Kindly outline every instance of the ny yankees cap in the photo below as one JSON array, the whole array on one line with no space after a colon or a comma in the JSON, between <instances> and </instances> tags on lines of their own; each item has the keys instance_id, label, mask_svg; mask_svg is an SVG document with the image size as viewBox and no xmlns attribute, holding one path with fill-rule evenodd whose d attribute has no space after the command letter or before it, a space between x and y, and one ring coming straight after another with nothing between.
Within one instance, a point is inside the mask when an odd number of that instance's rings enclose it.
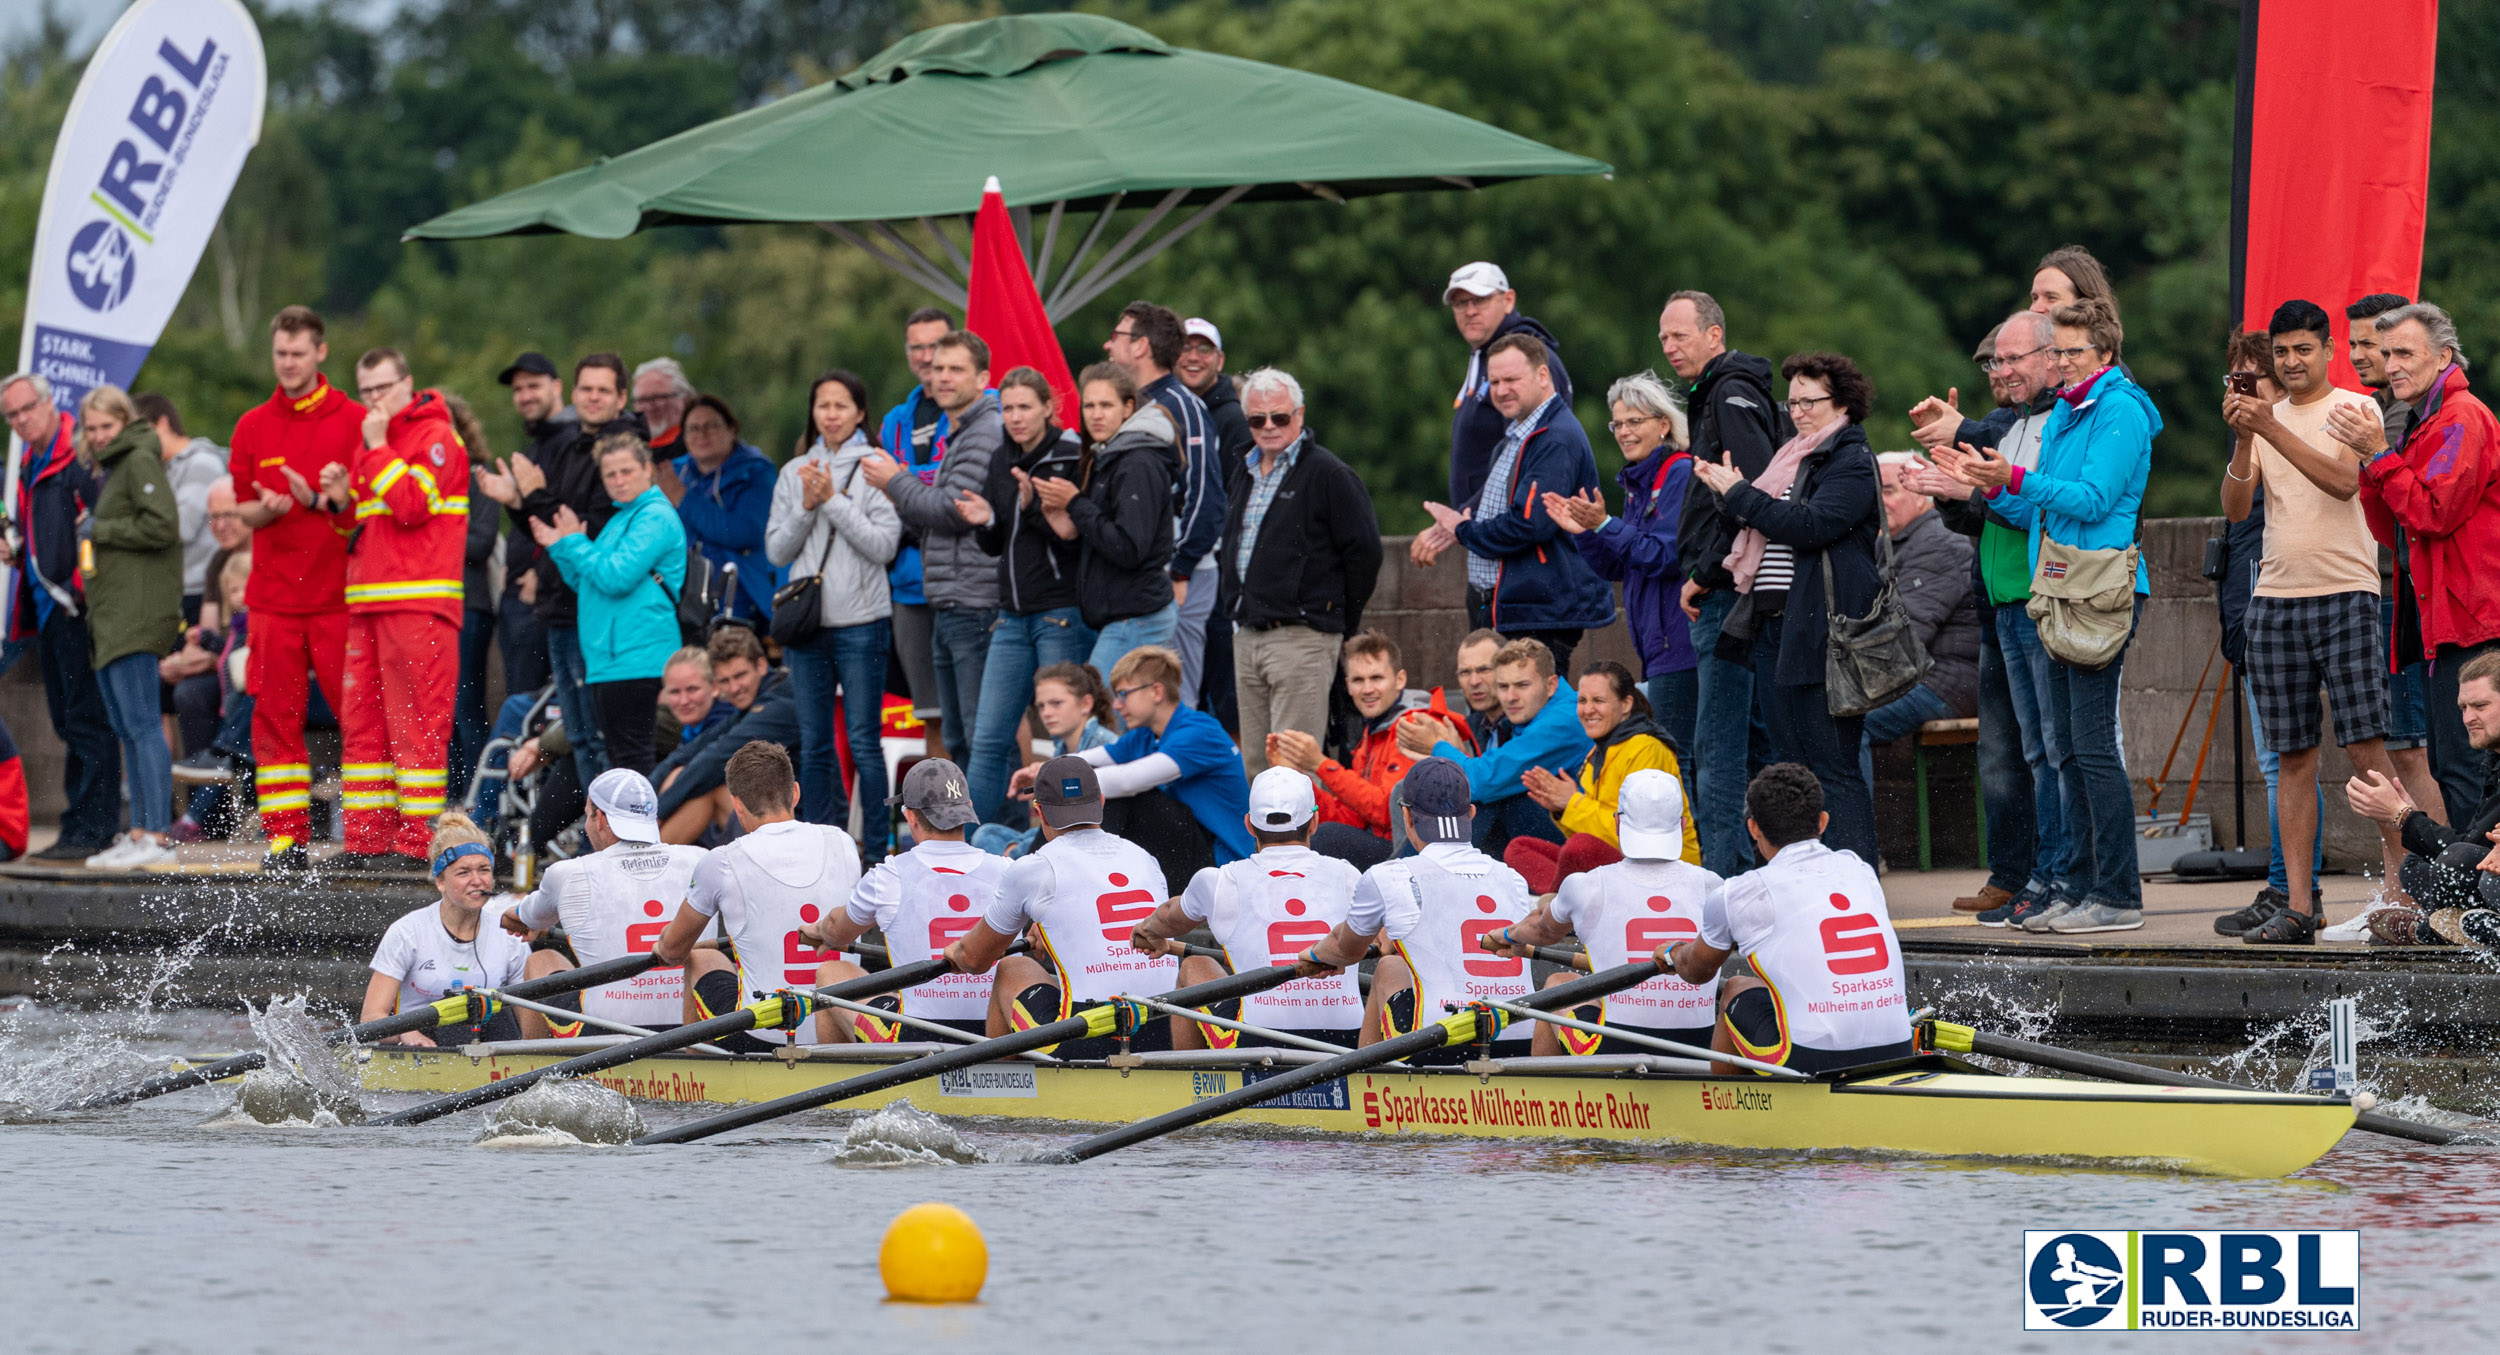
<instances>
[{"instance_id":1,"label":"ny yankees cap","mask_svg":"<svg viewBox=\"0 0 2500 1355\"><path fill-rule=\"evenodd\" d=\"M1103 817L1102 797L1094 767L1082 757L1070 755L1053 758L1042 764L1036 772L1034 787L1035 803L1047 825L1055 829L1101 824Z\"/></svg>"},{"instance_id":2,"label":"ny yankees cap","mask_svg":"<svg viewBox=\"0 0 2500 1355\"><path fill-rule=\"evenodd\" d=\"M942 831L971 826L979 821L970 800L964 775L954 763L945 758L924 758L915 764L905 776L898 792L887 799L887 805L900 805L914 811L932 828Z\"/></svg>"}]
</instances>

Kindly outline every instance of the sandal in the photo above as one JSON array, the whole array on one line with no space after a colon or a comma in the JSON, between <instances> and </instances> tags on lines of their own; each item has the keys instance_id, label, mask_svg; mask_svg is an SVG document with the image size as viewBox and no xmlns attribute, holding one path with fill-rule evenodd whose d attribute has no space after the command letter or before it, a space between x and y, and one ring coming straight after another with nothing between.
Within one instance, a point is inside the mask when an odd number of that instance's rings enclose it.
<instances>
[{"instance_id":1,"label":"sandal","mask_svg":"<svg viewBox=\"0 0 2500 1355\"><path fill-rule=\"evenodd\" d=\"M2258 926L2242 934L2242 942L2250 944L2279 945L2310 945L2315 943L2318 922L2312 914L2288 908L2277 913Z\"/></svg>"}]
</instances>

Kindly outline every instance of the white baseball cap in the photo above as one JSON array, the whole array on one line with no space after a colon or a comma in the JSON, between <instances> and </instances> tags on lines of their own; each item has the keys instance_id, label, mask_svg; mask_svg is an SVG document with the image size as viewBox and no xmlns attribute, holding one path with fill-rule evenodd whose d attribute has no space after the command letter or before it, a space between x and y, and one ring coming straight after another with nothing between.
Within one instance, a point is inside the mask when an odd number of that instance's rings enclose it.
<instances>
[{"instance_id":1,"label":"white baseball cap","mask_svg":"<svg viewBox=\"0 0 2500 1355\"><path fill-rule=\"evenodd\" d=\"M1653 860L1679 860L1683 854L1685 801L1681 779L1659 768L1637 770L1626 777L1620 788L1618 803L1618 833L1620 849L1626 857Z\"/></svg>"},{"instance_id":2,"label":"white baseball cap","mask_svg":"<svg viewBox=\"0 0 2500 1355\"><path fill-rule=\"evenodd\" d=\"M1194 336L1203 338L1221 353L1224 349L1223 339L1217 326L1204 318L1190 317L1184 321L1184 336Z\"/></svg>"},{"instance_id":3,"label":"white baseball cap","mask_svg":"<svg viewBox=\"0 0 2500 1355\"><path fill-rule=\"evenodd\" d=\"M1457 295L1463 293L1478 297L1485 297L1512 290L1504 272L1498 265L1485 261L1475 261L1462 266L1451 274L1445 287L1443 300L1446 305Z\"/></svg>"},{"instance_id":4,"label":"white baseball cap","mask_svg":"<svg viewBox=\"0 0 2500 1355\"><path fill-rule=\"evenodd\" d=\"M660 840L657 794L648 779L640 773L624 768L612 768L595 779L587 792L589 801L607 816L610 829L622 842L655 843Z\"/></svg>"},{"instance_id":5,"label":"white baseball cap","mask_svg":"<svg viewBox=\"0 0 2500 1355\"><path fill-rule=\"evenodd\" d=\"M1311 779L1299 770L1281 766L1271 766L1259 774L1251 783L1248 802L1249 819L1255 828L1270 832L1281 832L1299 828L1310 821L1316 813L1315 793Z\"/></svg>"}]
</instances>

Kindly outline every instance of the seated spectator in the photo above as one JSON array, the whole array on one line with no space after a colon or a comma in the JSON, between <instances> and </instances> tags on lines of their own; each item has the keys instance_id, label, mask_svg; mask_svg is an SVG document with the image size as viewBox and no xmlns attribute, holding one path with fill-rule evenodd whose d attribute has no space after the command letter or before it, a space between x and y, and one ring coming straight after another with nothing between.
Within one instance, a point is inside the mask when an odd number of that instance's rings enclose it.
<instances>
[{"instance_id":1,"label":"seated spectator","mask_svg":"<svg viewBox=\"0 0 2500 1355\"><path fill-rule=\"evenodd\" d=\"M2500 846L2493 845L2500 828L2500 757L2489 756L2500 749L2500 652L2485 652L2468 661L2458 674L2457 706L2472 747L2485 756L2485 797L2463 825L2446 825L2422 809L2404 783L2373 770L2351 779L2345 788L2352 812L2400 832L2407 854L2400 868L2400 882L2419 908L2384 908L2369 914L2373 939L2395 945L2432 945L2449 942L2500 950L2500 887Z\"/></svg>"},{"instance_id":2,"label":"seated spectator","mask_svg":"<svg viewBox=\"0 0 2500 1355\"><path fill-rule=\"evenodd\" d=\"M1487 750L1507 739L1512 730L1494 690L1494 658L1506 642L1498 631L1480 628L1463 637L1457 649L1455 677L1466 706L1465 727L1477 751Z\"/></svg>"},{"instance_id":3,"label":"seated spectator","mask_svg":"<svg viewBox=\"0 0 2500 1355\"><path fill-rule=\"evenodd\" d=\"M740 711L717 694L710 657L703 647L686 646L671 656L663 672L659 698L661 707L655 741L663 758L672 757L676 748L734 720Z\"/></svg>"},{"instance_id":4,"label":"seated spectator","mask_svg":"<svg viewBox=\"0 0 2500 1355\"><path fill-rule=\"evenodd\" d=\"M1111 726L1113 715L1109 691L1099 674L1088 664L1062 661L1040 668L1033 681L1032 702L1051 745L1050 757L1078 754L1113 743L1120 736ZM1020 831L1005 823L985 823L975 829L969 841L991 854L1016 857L1032 850L1041 841L1039 825Z\"/></svg>"},{"instance_id":5,"label":"seated spectator","mask_svg":"<svg viewBox=\"0 0 2500 1355\"><path fill-rule=\"evenodd\" d=\"M651 778L658 789L663 842L681 845L699 843L712 831L731 832L737 820L725 784L727 761L736 749L755 739L792 747L799 741L798 686L786 669L770 667L761 641L751 630L735 625L720 627L706 645L716 698L736 712L730 720L706 724L658 765Z\"/></svg>"},{"instance_id":6,"label":"seated spectator","mask_svg":"<svg viewBox=\"0 0 2500 1355\"><path fill-rule=\"evenodd\" d=\"M681 421L683 454L669 463L682 492L675 502L690 544L715 565L735 567L736 587L729 615L761 621L770 619L773 598L786 572L773 564L766 549L766 531L778 469L758 448L739 439L739 421L723 400L711 394L696 394Z\"/></svg>"},{"instance_id":7,"label":"seated spectator","mask_svg":"<svg viewBox=\"0 0 2500 1355\"><path fill-rule=\"evenodd\" d=\"M1279 730L1266 736L1269 763L1292 768L1316 779L1320 821L1312 837L1313 850L1367 869L1392 855L1390 795L1416 760L1398 747L1397 727L1410 716L1425 715L1407 703L1407 676L1397 644L1378 631L1363 631L1345 644L1344 657L1347 691L1364 723L1361 737L1347 764L1325 757L1317 737L1302 730ZM1439 716L1450 715L1437 690L1432 697Z\"/></svg>"},{"instance_id":8,"label":"seated spectator","mask_svg":"<svg viewBox=\"0 0 2500 1355\"><path fill-rule=\"evenodd\" d=\"M1936 720L1973 718L1977 713L1979 641L1978 603L1972 585L1973 543L1946 525L1932 498L1904 483L1904 475L1922 460L1915 453L1893 452L1878 457L1883 507L1892 543L1891 582L1933 664L1917 687L1865 715L1860 765L1872 795L1872 745L1915 735L1923 724Z\"/></svg>"},{"instance_id":9,"label":"seated spectator","mask_svg":"<svg viewBox=\"0 0 2500 1355\"><path fill-rule=\"evenodd\" d=\"M1641 769L1659 769L1681 779L1681 765L1676 751L1654 722L1651 708L1628 669L1610 660L1591 664L1579 678L1576 705L1577 720L1592 743L1575 782L1533 765L1522 774L1529 798L1548 811L1565 837L1559 844L1540 837L1515 837L1506 847L1503 859L1539 894L1551 893L1563 878L1623 859L1616 824L1624 778ZM1687 815L1682 842L1682 858L1698 866L1699 842Z\"/></svg>"},{"instance_id":10,"label":"seated spectator","mask_svg":"<svg viewBox=\"0 0 2500 1355\"><path fill-rule=\"evenodd\" d=\"M1109 676L1113 708L1129 728L1116 742L1078 754L1097 768L1105 807L1104 827L1154 856L1168 878L1191 879L1197 870L1247 857L1255 850L1246 827L1248 786L1238 749L1213 716L1180 705L1181 667L1177 654L1165 647L1147 645L1124 655ZM1035 767L1018 770L1011 787L1019 792L1031 788Z\"/></svg>"},{"instance_id":11,"label":"seated spectator","mask_svg":"<svg viewBox=\"0 0 2500 1355\"><path fill-rule=\"evenodd\" d=\"M196 646L207 649L208 670L174 688L178 717L184 724L187 747L193 720L204 720L209 730L194 754L172 768L175 784L194 786L183 814L167 833L176 842L228 839L240 825L241 810L233 780L239 771L249 780L253 700L245 683L248 665L246 594L253 555L249 548L221 551L213 578L218 598L202 606L203 625L191 628L184 653ZM165 660L169 664L185 655L178 654Z\"/></svg>"},{"instance_id":12,"label":"seated spectator","mask_svg":"<svg viewBox=\"0 0 2500 1355\"><path fill-rule=\"evenodd\" d=\"M1552 653L1540 640L1525 639L1506 642L1494 655L1494 687L1509 729L1500 742L1478 755L1461 746L1461 732L1447 721L1429 718L1399 723L1398 745L1409 757L1439 756L1456 763L1467 776L1475 805L1473 840L1478 850L1498 858L1515 837L1533 837L1559 844L1566 839L1545 808L1527 794L1526 774L1534 767L1560 773L1578 765L1592 746L1576 715L1576 698L1561 696Z\"/></svg>"}]
</instances>

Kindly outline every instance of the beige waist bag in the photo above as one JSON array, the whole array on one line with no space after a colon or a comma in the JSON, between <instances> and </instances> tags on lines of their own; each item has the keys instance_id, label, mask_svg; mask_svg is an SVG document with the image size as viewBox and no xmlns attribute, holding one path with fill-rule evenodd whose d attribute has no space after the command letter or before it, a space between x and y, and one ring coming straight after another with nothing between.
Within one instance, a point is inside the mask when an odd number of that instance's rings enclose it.
<instances>
[{"instance_id":1,"label":"beige waist bag","mask_svg":"<svg viewBox=\"0 0 2500 1355\"><path fill-rule=\"evenodd\" d=\"M2122 550L2081 548L2060 543L2042 534L2026 612L2035 620L2042 646L2054 658L2078 669L2097 670L2108 667L2122 652L2132 631L2140 548L2132 545Z\"/></svg>"}]
</instances>

